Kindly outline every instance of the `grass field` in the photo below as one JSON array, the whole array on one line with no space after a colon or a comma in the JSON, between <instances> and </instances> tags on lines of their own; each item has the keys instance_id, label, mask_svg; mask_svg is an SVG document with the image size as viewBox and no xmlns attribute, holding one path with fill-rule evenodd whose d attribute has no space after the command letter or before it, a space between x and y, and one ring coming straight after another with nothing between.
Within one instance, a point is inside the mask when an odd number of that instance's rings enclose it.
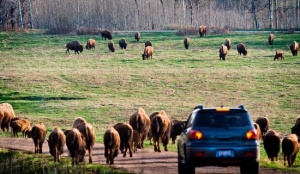
<instances>
[{"instance_id":1,"label":"grass field","mask_svg":"<svg viewBox=\"0 0 300 174\"><path fill-rule=\"evenodd\" d=\"M138 107L143 107L149 116L153 111L165 110L171 119L186 120L189 114L196 105L201 104L205 107L224 106L236 107L243 103L254 120L259 116L268 116L270 120L270 127L283 135L290 133L290 129L299 115L300 97L300 62L299 57L293 57L288 46L295 40L300 42L300 34L275 34L274 45L269 46L267 42L268 34L244 34L208 35L204 39L197 36L190 36L191 40L190 49L186 50L183 45L184 36L178 36L171 32L165 32L141 33L141 40L139 44L134 41L134 33L126 32L114 33L113 41L116 45L116 53L109 52L107 46L108 40L102 40L100 36L56 35L46 35L41 32L37 32L17 33L0 32L0 102L8 102L12 104L17 115L28 117L33 124L37 122L44 122L49 132L56 126L66 129L71 127L74 119L78 117L83 117L95 127L97 134L97 142L101 142L104 131L118 122L128 122L130 116L135 112ZM70 41L78 40L85 45L87 38L94 38L97 42L95 51L84 50L80 55L70 54L65 54L65 44ZM218 47L229 37L233 44L225 61L219 61ZM152 41L154 49L153 59L143 61L141 55L143 51L144 42L148 40ZM277 163L269 163L262 147L262 165L277 168L283 168L282 155ZM236 45L241 42L245 43L248 50L248 56L237 56ZM276 49L284 51L285 60L273 61ZM118 46L118 41L122 36L128 43L128 48L122 51ZM292 170L299 170L300 162L299 156ZM0 132L0 136L12 136L12 134ZM176 151L176 145L170 145L170 149Z\"/></svg>"}]
</instances>

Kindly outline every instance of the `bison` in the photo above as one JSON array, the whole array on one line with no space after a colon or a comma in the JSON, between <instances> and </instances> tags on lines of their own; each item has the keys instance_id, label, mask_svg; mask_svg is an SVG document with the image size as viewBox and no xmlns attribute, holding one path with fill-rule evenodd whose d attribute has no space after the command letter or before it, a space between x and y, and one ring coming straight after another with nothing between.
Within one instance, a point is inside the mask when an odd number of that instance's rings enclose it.
<instances>
[{"instance_id":1,"label":"bison","mask_svg":"<svg viewBox=\"0 0 300 174\"><path fill-rule=\"evenodd\" d=\"M120 137L120 149L123 154L123 157L126 157L127 150L129 150L130 157L132 157L132 146L133 134L133 130L130 124L124 123L118 123L113 126L118 132Z\"/></svg>"},{"instance_id":2,"label":"bison","mask_svg":"<svg viewBox=\"0 0 300 174\"><path fill-rule=\"evenodd\" d=\"M296 120L294 125L291 129L291 133L294 134L296 134L299 138L300 136L300 118L299 116Z\"/></svg>"},{"instance_id":3,"label":"bison","mask_svg":"<svg viewBox=\"0 0 300 174\"><path fill-rule=\"evenodd\" d=\"M114 52L115 52L115 46L113 42L114 41L110 41L108 44L109 51Z\"/></svg>"},{"instance_id":4,"label":"bison","mask_svg":"<svg viewBox=\"0 0 300 174\"><path fill-rule=\"evenodd\" d=\"M280 57L282 61L283 58L284 60L283 52L279 50L276 50L274 58L274 61L279 59Z\"/></svg>"},{"instance_id":5,"label":"bison","mask_svg":"<svg viewBox=\"0 0 300 174\"><path fill-rule=\"evenodd\" d=\"M260 126L256 123L254 122L253 124L254 126L257 131L259 138L259 140L262 140L262 133L260 129Z\"/></svg>"},{"instance_id":6,"label":"bison","mask_svg":"<svg viewBox=\"0 0 300 174\"><path fill-rule=\"evenodd\" d=\"M127 47L127 43L125 39L123 38L122 37L119 41L119 47L122 49L126 49Z\"/></svg>"},{"instance_id":7,"label":"bison","mask_svg":"<svg viewBox=\"0 0 300 174\"><path fill-rule=\"evenodd\" d=\"M290 134L286 136L285 136L282 141L282 152L284 161L284 165L286 165L286 159L288 162L288 166L291 167L295 161L298 151L299 151L298 138L296 134Z\"/></svg>"},{"instance_id":8,"label":"bison","mask_svg":"<svg viewBox=\"0 0 300 174\"><path fill-rule=\"evenodd\" d=\"M243 43L239 43L237 46L238 55L244 54L242 55L246 56L247 55L247 51L246 47Z\"/></svg>"},{"instance_id":9,"label":"bison","mask_svg":"<svg viewBox=\"0 0 300 174\"><path fill-rule=\"evenodd\" d=\"M190 40L190 39L191 38L187 37L185 38L183 44L184 42L184 46L187 50L189 48Z\"/></svg>"},{"instance_id":10,"label":"bison","mask_svg":"<svg viewBox=\"0 0 300 174\"><path fill-rule=\"evenodd\" d=\"M145 47L150 46L152 46L152 42L150 41L146 41L145 43Z\"/></svg>"},{"instance_id":11,"label":"bison","mask_svg":"<svg viewBox=\"0 0 300 174\"><path fill-rule=\"evenodd\" d=\"M293 56L297 56L298 51L299 47L299 44L295 41L290 45L290 49L291 51Z\"/></svg>"},{"instance_id":12,"label":"bison","mask_svg":"<svg viewBox=\"0 0 300 174\"><path fill-rule=\"evenodd\" d=\"M74 165L74 163L79 164L79 162L83 162L84 160L84 156L86 152L85 136L80 133L80 131L76 128L72 128L72 129L65 132L66 136L66 143L69 153L69 154L72 159L72 165Z\"/></svg>"},{"instance_id":13,"label":"bison","mask_svg":"<svg viewBox=\"0 0 300 174\"><path fill-rule=\"evenodd\" d=\"M65 145L66 141L66 137L64 133L59 127L55 127L49 135L48 140L48 144L50 153L54 158L54 162L60 162L60 157L62 153L63 155L63 149Z\"/></svg>"},{"instance_id":14,"label":"bison","mask_svg":"<svg viewBox=\"0 0 300 174\"><path fill-rule=\"evenodd\" d=\"M261 132L263 138L265 134L269 129L269 123L270 125L269 120L267 117L258 117L255 122L259 125Z\"/></svg>"},{"instance_id":15,"label":"bison","mask_svg":"<svg viewBox=\"0 0 300 174\"><path fill-rule=\"evenodd\" d=\"M15 117L14 109L13 108L11 104L7 103L3 103L1 104L0 105L0 123L2 131L5 131L5 128L8 132L12 121Z\"/></svg>"},{"instance_id":16,"label":"bison","mask_svg":"<svg viewBox=\"0 0 300 174\"><path fill-rule=\"evenodd\" d=\"M151 134L153 138L154 150L156 152L161 152L160 145L160 140L163 144L165 152L166 151L168 151L167 145L168 145L170 139L171 127L171 122L168 116L164 110L160 110L162 111L155 112L150 115L151 125Z\"/></svg>"},{"instance_id":17,"label":"bison","mask_svg":"<svg viewBox=\"0 0 300 174\"><path fill-rule=\"evenodd\" d=\"M76 40L77 41L72 41L66 44L66 49L67 47L66 54L68 53L70 54L69 50L74 50L75 54L77 53L78 54L83 51L83 46L84 45L80 44L80 42Z\"/></svg>"},{"instance_id":18,"label":"bison","mask_svg":"<svg viewBox=\"0 0 300 174\"><path fill-rule=\"evenodd\" d=\"M85 138L85 146L87 151L88 149L89 155L89 163L92 163L92 152L94 144L95 144L96 138L95 132L93 126L89 123L86 122L84 118L80 117L76 119L73 124L73 128L77 128L80 132Z\"/></svg>"},{"instance_id":19,"label":"bison","mask_svg":"<svg viewBox=\"0 0 300 174\"><path fill-rule=\"evenodd\" d=\"M21 132L22 132L23 138L25 138L28 133L31 129L31 125L29 120L25 119L19 119L12 121L11 125L13 133L14 138L16 135L18 138L18 133Z\"/></svg>"},{"instance_id":20,"label":"bison","mask_svg":"<svg viewBox=\"0 0 300 174\"><path fill-rule=\"evenodd\" d=\"M152 46L147 46L146 48L145 46L144 53L142 55L142 59L144 60L148 59L152 59L152 57L154 50Z\"/></svg>"},{"instance_id":21,"label":"bison","mask_svg":"<svg viewBox=\"0 0 300 174\"><path fill-rule=\"evenodd\" d=\"M225 41L224 45L226 45L228 50L230 50L231 46L231 40L227 38Z\"/></svg>"},{"instance_id":22,"label":"bison","mask_svg":"<svg viewBox=\"0 0 300 174\"><path fill-rule=\"evenodd\" d=\"M43 143L44 143L46 136L46 128L44 124L42 123L37 123L39 124L35 124L32 128L30 132L31 132L31 136L34 142L35 149L35 153L40 153L41 155L42 151Z\"/></svg>"},{"instance_id":23,"label":"bison","mask_svg":"<svg viewBox=\"0 0 300 174\"><path fill-rule=\"evenodd\" d=\"M87 51L88 50L92 49L95 50L96 42L94 39L88 39L86 46Z\"/></svg>"},{"instance_id":24,"label":"bison","mask_svg":"<svg viewBox=\"0 0 300 174\"><path fill-rule=\"evenodd\" d=\"M133 137L131 146L133 149L134 154L136 151L137 153L137 148L140 147L141 147L140 142L140 134L135 130L133 130Z\"/></svg>"},{"instance_id":25,"label":"bison","mask_svg":"<svg viewBox=\"0 0 300 174\"><path fill-rule=\"evenodd\" d=\"M182 121L174 119L174 120L171 121L172 124L170 136L172 140L172 144L175 144L175 141L178 135L180 135L186 127L187 121Z\"/></svg>"},{"instance_id":26,"label":"bison","mask_svg":"<svg viewBox=\"0 0 300 174\"><path fill-rule=\"evenodd\" d=\"M206 26L202 25L199 27L199 33L200 37L205 37L206 35Z\"/></svg>"},{"instance_id":27,"label":"bison","mask_svg":"<svg viewBox=\"0 0 300 174\"><path fill-rule=\"evenodd\" d=\"M144 141L146 138L149 132L150 128L150 124L151 124L149 116L148 116L143 108L138 108L138 110L134 113L132 115L129 120L129 124L132 126L133 130L136 130L139 134L139 139L140 137L139 144L140 144L139 148L144 148Z\"/></svg>"},{"instance_id":28,"label":"bison","mask_svg":"<svg viewBox=\"0 0 300 174\"><path fill-rule=\"evenodd\" d=\"M106 39L112 40L112 36L111 32L107 30L105 30L101 31L102 40L104 37L106 41Z\"/></svg>"},{"instance_id":29,"label":"bison","mask_svg":"<svg viewBox=\"0 0 300 174\"><path fill-rule=\"evenodd\" d=\"M273 161L278 158L278 155L280 151L280 136L276 131L272 130L268 130L263 138L264 146L264 148L267 154L269 159L272 161Z\"/></svg>"},{"instance_id":30,"label":"bison","mask_svg":"<svg viewBox=\"0 0 300 174\"><path fill-rule=\"evenodd\" d=\"M140 32L136 32L134 38L135 36L135 39L138 43L140 39Z\"/></svg>"},{"instance_id":31,"label":"bison","mask_svg":"<svg viewBox=\"0 0 300 174\"><path fill-rule=\"evenodd\" d=\"M219 50L219 54L220 60L225 60L226 56L228 52L227 46L223 44L222 44Z\"/></svg>"},{"instance_id":32,"label":"bison","mask_svg":"<svg viewBox=\"0 0 300 174\"><path fill-rule=\"evenodd\" d=\"M118 153L120 145L120 137L118 131L113 128L109 128L104 134L104 139L103 137L104 145L104 155L106 159L106 163L114 164L114 158L118 156Z\"/></svg>"},{"instance_id":33,"label":"bison","mask_svg":"<svg viewBox=\"0 0 300 174\"><path fill-rule=\"evenodd\" d=\"M273 45L274 38L274 34L270 33L268 39L269 45Z\"/></svg>"}]
</instances>

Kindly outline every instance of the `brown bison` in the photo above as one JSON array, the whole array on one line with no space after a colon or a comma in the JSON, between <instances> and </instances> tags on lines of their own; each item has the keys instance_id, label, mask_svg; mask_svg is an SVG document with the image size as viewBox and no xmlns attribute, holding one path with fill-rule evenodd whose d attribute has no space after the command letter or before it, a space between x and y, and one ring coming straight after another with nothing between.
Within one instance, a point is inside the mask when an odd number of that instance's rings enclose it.
<instances>
[{"instance_id":1,"label":"brown bison","mask_svg":"<svg viewBox=\"0 0 300 174\"><path fill-rule=\"evenodd\" d=\"M172 140L172 144L175 144L175 141L178 135L179 135L185 130L187 121L182 121L174 119L174 120L171 121L172 124L170 136Z\"/></svg>"},{"instance_id":2,"label":"brown bison","mask_svg":"<svg viewBox=\"0 0 300 174\"><path fill-rule=\"evenodd\" d=\"M254 126L257 131L259 138L259 140L262 140L262 133L258 124L254 122L253 124Z\"/></svg>"},{"instance_id":3,"label":"brown bison","mask_svg":"<svg viewBox=\"0 0 300 174\"><path fill-rule=\"evenodd\" d=\"M104 151L104 155L106 159L106 163L114 164L114 158L118 156L118 153L120 145L120 137L118 131L113 128L111 128L105 132L103 140L104 140L104 147L105 145Z\"/></svg>"},{"instance_id":4,"label":"brown bison","mask_svg":"<svg viewBox=\"0 0 300 174\"><path fill-rule=\"evenodd\" d=\"M135 39L138 43L140 39L140 32L136 32L134 38L135 36Z\"/></svg>"},{"instance_id":5,"label":"brown bison","mask_svg":"<svg viewBox=\"0 0 300 174\"><path fill-rule=\"evenodd\" d=\"M269 45L273 45L274 38L274 34L270 33L268 39Z\"/></svg>"},{"instance_id":6,"label":"brown bison","mask_svg":"<svg viewBox=\"0 0 300 174\"><path fill-rule=\"evenodd\" d=\"M231 46L231 40L227 38L225 41L224 45L226 45L228 50L230 50Z\"/></svg>"},{"instance_id":7,"label":"brown bison","mask_svg":"<svg viewBox=\"0 0 300 174\"><path fill-rule=\"evenodd\" d=\"M25 119L18 119L13 121L12 120L11 127L13 132L13 136L16 137L18 137L18 133L21 132L22 132L22 133L24 139L28 133L31 129L31 125L29 120Z\"/></svg>"},{"instance_id":8,"label":"brown bison","mask_svg":"<svg viewBox=\"0 0 300 174\"><path fill-rule=\"evenodd\" d=\"M263 138L264 146L264 148L267 154L269 159L273 162L275 158L277 160L279 152L280 152L280 137L278 133L276 131L272 130L268 130Z\"/></svg>"},{"instance_id":9,"label":"brown bison","mask_svg":"<svg viewBox=\"0 0 300 174\"><path fill-rule=\"evenodd\" d=\"M263 138L265 134L269 129L269 123L270 125L269 120L267 117L258 117L255 122L259 125L261 132Z\"/></svg>"},{"instance_id":10,"label":"brown bison","mask_svg":"<svg viewBox=\"0 0 300 174\"><path fill-rule=\"evenodd\" d=\"M238 55L244 54L242 55L246 56L247 55L247 51L246 47L243 43L239 43L237 46Z\"/></svg>"},{"instance_id":11,"label":"brown bison","mask_svg":"<svg viewBox=\"0 0 300 174\"><path fill-rule=\"evenodd\" d=\"M146 41L145 43L145 47L150 46L152 46L152 42L150 41Z\"/></svg>"},{"instance_id":12,"label":"brown bison","mask_svg":"<svg viewBox=\"0 0 300 174\"><path fill-rule=\"evenodd\" d=\"M274 58L274 61L279 59L280 57L282 61L283 58L284 60L283 52L279 50L276 50Z\"/></svg>"},{"instance_id":13,"label":"brown bison","mask_svg":"<svg viewBox=\"0 0 300 174\"><path fill-rule=\"evenodd\" d=\"M200 37L205 37L206 36L206 32L207 32L206 26L202 25L199 27L199 33Z\"/></svg>"},{"instance_id":14,"label":"brown bison","mask_svg":"<svg viewBox=\"0 0 300 174\"><path fill-rule=\"evenodd\" d=\"M164 110L160 110L162 111L152 113L150 116L151 124L151 134L153 138L154 150L156 152L161 152L160 147L160 140L163 144L165 152L166 151L168 151L167 145L168 145L170 139L171 127L171 121L170 121L168 116Z\"/></svg>"},{"instance_id":15,"label":"brown bison","mask_svg":"<svg viewBox=\"0 0 300 174\"><path fill-rule=\"evenodd\" d=\"M54 162L60 162L60 157L62 153L63 155L63 149L65 145L66 141L66 137L64 133L59 127L55 127L49 135L48 140L48 144L50 153L54 158Z\"/></svg>"},{"instance_id":16,"label":"brown bison","mask_svg":"<svg viewBox=\"0 0 300 174\"><path fill-rule=\"evenodd\" d=\"M134 113L132 115L129 120L129 124L132 126L133 130L136 130L139 134L139 139L140 137L139 144L139 148L144 148L144 141L146 138L149 132L150 128L150 124L151 124L149 116L148 116L143 108L138 108L138 110Z\"/></svg>"},{"instance_id":17,"label":"brown bison","mask_svg":"<svg viewBox=\"0 0 300 174\"><path fill-rule=\"evenodd\" d=\"M94 39L88 39L86 46L87 51L88 50L92 49L95 50L96 42Z\"/></svg>"},{"instance_id":18,"label":"brown bison","mask_svg":"<svg viewBox=\"0 0 300 174\"><path fill-rule=\"evenodd\" d=\"M76 40L77 41L72 41L66 44L66 49L67 47L66 54L68 53L70 54L69 50L74 50L75 54L77 53L78 55L80 51L81 52L82 52L84 47L82 46L84 45L80 44L80 42Z\"/></svg>"},{"instance_id":19,"label":"brown bison","mask_svg":"<svg viewBox=\"0 0 300 174\"><path fill-rule=\"evenodd\" d=\"M109 41L108 45L109 51L114 52L115 52L115 46L113 42L114 41Z\"/></svg>"},{"instance_id":20,"label":"brown bison","mask_svg":"<svg viewBox=\"0 0 300 174\"><path fill-rule=\"evenodd\" d=\"M285 136L282 141L282 152L284 161L284 165L286 165L286 159L288 162L288 166L291 167L295 161L298 151L299 151L298 138L296 134L290 134L286 136Z\"/></svg>"},{"instance_id":21,"label":"brown bison","mask_svg":"<svg viewBox=\"0 0 300 174\"><path fill-rule=\"evenodd\" d=\"M42 123L37 123L39 124L35 124L32 128L30 132L31 134L31 136L34 142L35 149L35 153L40 153L41 155L42 151L43 143L44 143L46 136L46 128L44 124Z\"/></svg>"},{"instance_id":22,"label":"brown bison","mask_svg":"<svg viewBox=\"0 0 300 174\"><path fill-rule=\"evenodd\" d=\"M154 50L152 46L147 46L146 48L145 46L144 53L142 55L142 59L144 60L148 59L152 59L152 57Z\"/></svg>"},{"instance_id":23,"label":"brown bison","mask_svg":"<svg viewBox=\"0 0 300 174\"><path fill-rule=\"evenodd\" d=\"M102 40L104 37L106 41L106 39L112 40L112 36L111 32L107 30L105 30L101 31Z\"/></svg>"},{"instance_id":24,"label":"brown bison","mask_svg":"<svg viewBox=\"0 0 300 174\"><path fill-rule=\"evenodd\" d=\"M299 44L295 41L290 45L290 49L291 51L293 56L297 56L298 51L299 47Z\"/></svg>"},{"instance_id":25,"label":"brown bison","mask_svg":"<svg viewBox=\"0 0 300 174\"><path fill-rule=\"evenodd\" d=\"M65 132L66 136L66 143L69 153L69 154L72 159L72 165L74 165L74 163L79 164L79 162L83 162L84 160L84 156L86 152L85 136L80 133L80 131L76 128L72 128L72 129Z\"/></svg>"},{"instance_id":26,"label":"brown bison","mask_svg":"<svg viewBox=\"0 0 300 174\"><path fill-rule=\"evenodd\" d=\"M191 38L187 37L185 38L183 44L184 42L184 46L187 50L189 48L190 40L190 39Z\"/></svg>"},{"instance_id":27,"label":"brown bison","mask_svg":"<svg viewBox=\"0 0 300 174\"><path fill-rule=\"evenodd\" d=\"M0 104L0 123L2 131L5 131L5 128L8 132L9 130L9 128L13 119L16 118L15 115L12 105L8 103L4 103Z\"/></svg>"},{"instance_id":28,"label":"brown bison","mask_svg":"<svg viewBox=\"0 0 300 174\"><path fill-rule=\"evenodd\" d=\"M225 60L226 56L228 52L227 46L223 44L222 44L219 50L219 54L220 60Z\"/></svg>"},{"instance_id":29,"label":"brown bison","mask_svg":"<svg viewBox=\"0 0 300 174\"><path fill-rule=\"evenodd\" d=\"M137 153L137 148L140 147L141 147L140 142L140 134L135 130L133 130L133 137L131 146L133 149L134 154L136 151Z\"/></svg>"},{"instance_id":30,"label":"brown bison","mask_svg":"<svg viewBox=\"0 0 300 174\"><path fill-rule=\"evenodd\" d=\"M129 150L130 157L132 157L132 145L133 135L133 131L132 126L126 123L118 123L113 126L118 132L120 137L120 149L123 154L123 157L126 157L127 150Z\"/></svg>"},{"instance_id":31,"label":"brown bison","mask_svg":"<svg viewBox=\"0 0 300 174\"><path fill-rule=\"evenodd\" d=\"M122 37L119 41L119 47L122 49L126 49L127 47L127 43L125 39L123 38Z\"/></svg>"},{"instance_id":32,"label":"brown bison","mask_svg":"<svg viewBox=\"0 0 300 174\"><path fill-rule=\"evenodd\" d=\"M296 134L299 138L300 136L300 118L299 116L296 120L294 125L291 129L291 133L294 134Z\"/></svg>"},{"instance_id":33,"label":"brown bison","mask_svg":"<svg viewBox=\"0 0 300 174\"><path fill-rule=\"evenodd\" d=\"M95 132L93 126L89 123L88 123L83 119L85 118L80 117L76 119L73 124L73 128L77 128L80 132L85 138L85 146L87 151L88 149L89 155L89 163L92 163L92 153L93 147L95 143L96 139Z\"/></svg>"}]
</instances>

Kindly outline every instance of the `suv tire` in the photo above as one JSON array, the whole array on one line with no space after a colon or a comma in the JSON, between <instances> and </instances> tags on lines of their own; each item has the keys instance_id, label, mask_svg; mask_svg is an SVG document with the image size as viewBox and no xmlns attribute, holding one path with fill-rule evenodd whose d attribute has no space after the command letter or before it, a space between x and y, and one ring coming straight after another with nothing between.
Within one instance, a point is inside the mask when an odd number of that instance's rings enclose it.
<instances>
[{"instance_id":1,"label":"suv tire","mask_svg":"<svg viewBox=\"0 0 300 174\"><path fill-rule=\"evenodd\" d=\"M259 162L255 161L253 162L246 163L240 166L240 173L243 174L259 174L260 166L259 167Z\"/></svg>"}]
</instances>

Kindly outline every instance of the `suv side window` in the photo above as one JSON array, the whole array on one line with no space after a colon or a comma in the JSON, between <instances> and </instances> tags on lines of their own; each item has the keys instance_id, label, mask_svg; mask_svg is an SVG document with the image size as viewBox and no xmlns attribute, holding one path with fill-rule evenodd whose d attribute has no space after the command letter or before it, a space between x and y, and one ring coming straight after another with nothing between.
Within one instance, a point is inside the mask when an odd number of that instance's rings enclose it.
<instances>
[{"instance_id":1,"label":"suv side window","mask_svg":"<svg viewBox=\"0 0 300 174\"><path fill-rule=\"evenodd\" d=\"M196 112L192 112L188 118L186 128L187 128L191 127L194 122L195 116L196 116Z\"/></svg>"}]
</instances>

